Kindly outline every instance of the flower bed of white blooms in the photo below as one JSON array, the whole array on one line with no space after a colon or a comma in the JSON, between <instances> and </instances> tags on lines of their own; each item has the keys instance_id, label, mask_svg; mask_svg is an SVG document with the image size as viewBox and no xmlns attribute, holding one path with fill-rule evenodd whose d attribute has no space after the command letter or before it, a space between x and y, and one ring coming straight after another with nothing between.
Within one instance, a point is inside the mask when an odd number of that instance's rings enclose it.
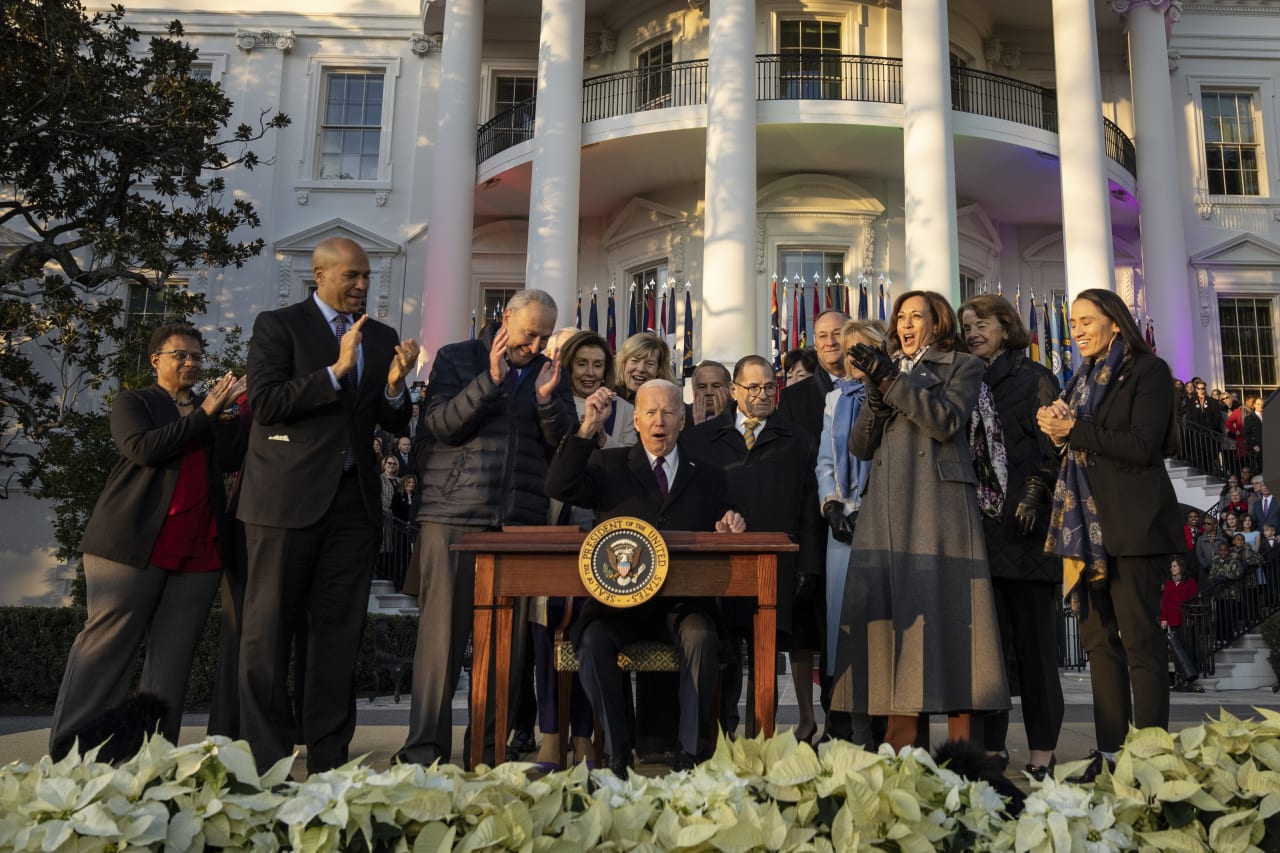
<instances>
[{"instance_id":1,"label":"flower bed of white blooms","mask_svg":"<svg viewBox=\"0 0 1280 853\"><path fill-rule=\"evenodd\" d=\"M182 748L155 737L133 759L116 768L96 761L93 753L0 768L0 851L246 850L365 851L692 851L1014 850L1019 851L1280 851L1280 713L1258 708L1259 720L1242 720L1227 714L1172 735L1160 729L1132 730L1113 771L1088 786L1062 781L1083 769L1083 762L1060 765L1055 777L1033 787L1020 817L1007 817L1004 802L987 783L964 780L919 750L868 752L845 743L825 743L816 753L787 733L768 739L721 740L714 757L692 771L620 781L608 772L587 773L586 766L531 779L528 764L511 763L469 774L453 766L398 765L379 773L357 762L295 783L287 779L289 759L259 777L246 744L216 737Z\"/></svg>"}]
</instances>

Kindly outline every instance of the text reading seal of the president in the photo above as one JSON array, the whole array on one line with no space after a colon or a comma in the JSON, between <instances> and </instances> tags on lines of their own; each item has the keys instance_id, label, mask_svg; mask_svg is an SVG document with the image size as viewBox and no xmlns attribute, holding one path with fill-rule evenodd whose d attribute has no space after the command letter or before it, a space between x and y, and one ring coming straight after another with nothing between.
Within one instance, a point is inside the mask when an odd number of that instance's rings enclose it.
<instances>
[{"instance_id":1,"label":"text reading seal of the president","mask_svg":"<svg viewBox=\"0 0 1280 853\"><path fill-rule=\"evenodd\" d=\"M579 561L580 576L589 595L602 603L619 608L634 607L647 601L657 594L665 581L669 566L668 548L660 533L651 525L639 518L622 516L605 521L590 531L581 547Z\"/></svg>"}]
</instances>

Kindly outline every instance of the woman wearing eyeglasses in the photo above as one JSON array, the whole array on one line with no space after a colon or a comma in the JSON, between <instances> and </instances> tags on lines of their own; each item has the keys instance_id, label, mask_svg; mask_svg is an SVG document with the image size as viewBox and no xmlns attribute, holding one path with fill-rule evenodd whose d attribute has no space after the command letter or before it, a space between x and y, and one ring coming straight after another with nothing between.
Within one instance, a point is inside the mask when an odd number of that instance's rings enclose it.
<instances>
[{"instance_id":1,"label":"woman wearing eyeglasses","mask_svg":"<svg viewBox=\"0 0 1280 853\"><path fill-rule=\"evenodd\" d=\"M111 435L120 455L97 502L81 543L87 590L87 621L71 649L54 713L49 753L58 759L69 751L79 732L107 710L121 705L128 697L138 649L145 641L146 653L139 691L159 698L165 706L159 732L175 743L179 734L191 660L219 580L230 536L222 474L238 469L246 446L240 418L222 414L242 392L244 383L229 373L217 380L204 397L193 392L205 359L203 339L194 327L174 323L155 330L149 343L150 363L156 372L156 383L142 390L122 390L114 399L110 419Z\"/></svg>"},{"instance_id":2,"label":"woman wearing eyeglasses","mask_svg":"<svg viewBox=\"0 0 1280 853\"><path fill-rule=\"evenodd\" d=\"M888 353L864 343L852 346L848 359L865 378L867 397L849 432L848 451L872 465L851 542L851 556L844 590L832 710L887 716L886 741L896 748L928 745L928 714L948 714L950 737L980 740L980 719L985 712L1007 710L1010 705L969 441L971 415L977 407L984 366L980 358L962 352L956 315L945 299L934 292L910 291L896 298Z\"/></svg>"}]
</instances>

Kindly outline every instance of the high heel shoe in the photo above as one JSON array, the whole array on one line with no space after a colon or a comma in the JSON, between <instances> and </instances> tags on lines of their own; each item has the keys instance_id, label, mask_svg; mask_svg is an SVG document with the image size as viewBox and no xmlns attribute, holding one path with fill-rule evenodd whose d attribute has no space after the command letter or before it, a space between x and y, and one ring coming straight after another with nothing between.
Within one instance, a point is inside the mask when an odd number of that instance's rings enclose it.
<instances>
[{"instance_id":1,"label":"high heel shoe","mask_svg":"<svg viewBox=\"0 0 1280 853\"><path fill-rule=\"evenodd\" d=\"M792 731L797 742L809 743L811 745L817 733L817 725L815 720L805 732L801 732L798 726Z\"/></svg>"},{"instance_id":2,"label":"high heel shoe","mask_svg":"<svg viewBox=\"0 0 1280 853\"><path fill-rule=\"evenodd\" d=\"M1056 756L1052 755L1047 765L1026 764L1025 770L1035 781L1042 782L1051 774L1056 766Z\"/></svg>"}]
</instances>

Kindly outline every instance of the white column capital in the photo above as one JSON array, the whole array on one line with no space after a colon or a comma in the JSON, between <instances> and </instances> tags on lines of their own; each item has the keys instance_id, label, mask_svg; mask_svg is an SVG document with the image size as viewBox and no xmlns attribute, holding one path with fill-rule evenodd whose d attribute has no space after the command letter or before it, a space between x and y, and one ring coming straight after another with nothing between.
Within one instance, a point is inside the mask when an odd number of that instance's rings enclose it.
<instances>
[{"instance_id":1,"label":"white column capital","mask_svg":"<svg viewBox=\"0 0 1280 853\"><path fill-rule=\"evenodd\" d=\"M1167 24L1176 24L1181 20L1183 8L1183 0L1110 0L1110 7L1115 14L1122 16L1128 15L1135 9L1142 7L1150 7L1162 13L1165 17Z\"/></svg>"}]
</instances>

